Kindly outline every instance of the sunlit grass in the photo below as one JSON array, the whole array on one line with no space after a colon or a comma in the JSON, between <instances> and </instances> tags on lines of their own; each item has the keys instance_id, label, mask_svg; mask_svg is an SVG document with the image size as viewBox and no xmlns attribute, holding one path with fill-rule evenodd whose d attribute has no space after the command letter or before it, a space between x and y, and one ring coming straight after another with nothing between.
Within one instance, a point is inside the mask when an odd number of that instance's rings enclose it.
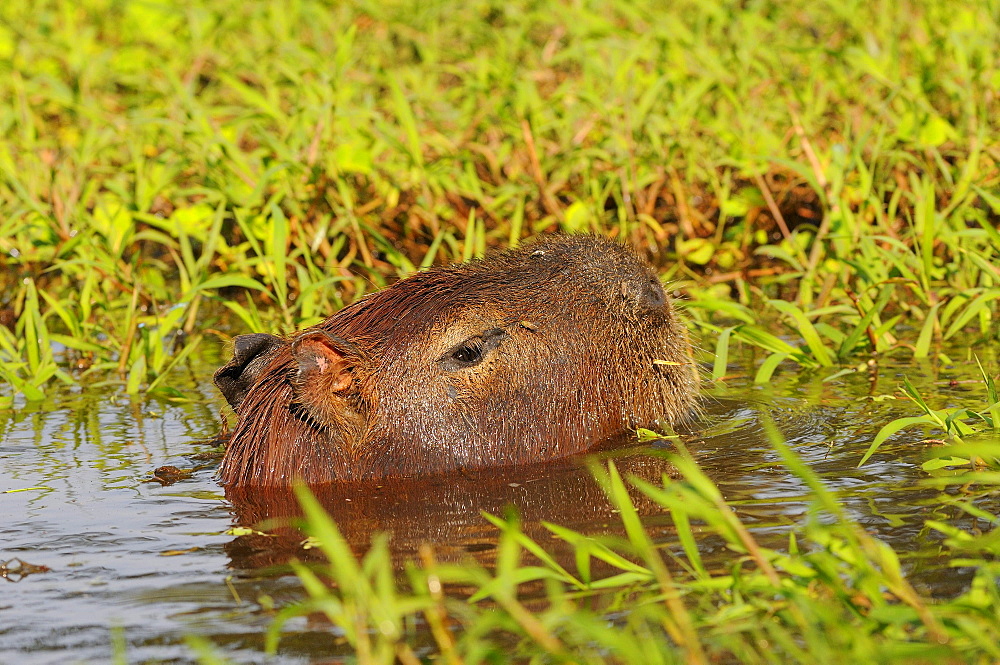
<instances>
[{"instance_id":1,"label":"sunlit grass","mask_svg":"<svg viewBox=\"0 0 1000 665\"><path fill-rule=\"evenodd\" d=\"M62 385L112 384L133 396L182 397L169 378L199 346L240 331L287 332L318 321L365 293L430 264L466 260L544 232L597 232L627 241L645 253L679 294L715 379L724 381L737 345L759 350L754 379L763 384L784 367L829 380L890 355L947 362L944 344L995 345L1000 337L1000 15L993 1L761 2L426 2L6 0L0 14L0 406L42 399ZM997 660L996 518L953 492L940 497L990 526L980 535L928 520L958 564L977 568L977 577L962 597L925 599L907 585L893 553L850 521L811 473L774 437L784 464L813 489L815 510L781 551L761 548L683 451L675 459L684 480L635 485L672 515L684 552L667 556L645 534L614 469L595 469L621 512L628 544L605 542L553 526L577 551L575 571L561 567L511 522L497 521L503 534L496 571L437 564L428 549L401 585L392 575L383 541L357 562L305 496L337 593L300 567L310 601L281 609L269 642L274 648L286 619L320 611L341 628L360 662L417 661L410 639L417 617L432 635L434 655L445 661L703 662L722 657L748 662L991 662ZM871 443L870 454L906 425L930 427L945 441L925 468L969 467L933 483L996 485L997 368L985 367L986 403L944 407L902 382L913 412L887 424ZM736 554L728 571L707 570L700 561L693 524L718 535ZM547 607L529 610L518 599L518 584L540 581ZM476 603L442 593L445 582L474 586ZM589 574L595 559L620 571L600 581ZM206 643L191 642L205 660L213 658Z\"/></svg>"},{"instance_id":2,"label":"sunlit grass","mask_svg":"<svg viewBox=\"0 0 1000 665\"><path fill-rule=\"evenodd\" d=\"M724 369L729 342L756 345L769 352L757 378L764 380L784 360L829 373L872 352L934 356L939 342L968 334L995 341L1000 253L998 18L988 1L954 7L942 2L679 4L666 8L640 4L384 3L123 3L13 0L0 8L0 246L6 306L17 320L0 348L4 376L16 392L38 400L52 380L77 381L94 372L135 392L163 389L168 362L215 322L203 316L205 299L221 299L243 329L287 331L318 320L359 295L429 263L467 259L541 231L597 231L641 247L693 299L688 310Z\"/></svg>"}]
</instances>

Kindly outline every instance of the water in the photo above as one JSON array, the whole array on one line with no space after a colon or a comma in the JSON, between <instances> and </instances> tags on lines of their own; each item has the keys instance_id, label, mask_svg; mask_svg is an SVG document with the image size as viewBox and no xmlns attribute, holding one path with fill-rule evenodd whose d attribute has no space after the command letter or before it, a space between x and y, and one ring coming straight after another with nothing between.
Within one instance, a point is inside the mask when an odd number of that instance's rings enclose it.
<instances>
[{"instance_id":1,"label":"water","mask_svg":"<svg viewBox=\"0 0 1000 665\"><path fill-rule=\"evenodd\" d=\"M220 358L208 352L172 382L192 399L186 402L132 401L115 386L68 390L41 404L17 403L0 418L0 564L16 558L48 569L0 581L0 663L102 663L111 660L115 638L122 643L129 662L189 662L196 659L184 636L205 636L233 662L262 662L263 634L272 617L256 601L263 593L282 603L300 597L296 578L273 571L291 556L307 556L296 533L278 528L276 537L229 535L232 526L296 513L294 502L281 492L226 497L215 481L210 438L217 430L221 400L209 379ZM858 470L856 463L879 428L894 417L919 413L911 402L873 398L894 393L904 372L938 408L986 403L976 364L958 349L951 365L881 363L877 377L863 371L823 383L820 376L789 371L765 386L755 386L734 367L735 377L706 395L706 417L687 441L738 513L764 543L778 547L808 508L807 488L784 470L767 444L759 421L770 412L793 448L834 488L854 518L901 553L907 573L920 591L943 598L961 592L969 580L961 569L939 574L945 564L938 535L923 525L930 518L972 529L971 518L934 500L938 492L921 487L925 432L911 429L894 438L870 463ZM562 556L569 554L538 525L544 519L592 533L615 529L616 518L584 468L573 463L482 476L455 476L373 486L332 487L321 495L356 550L363 551L373 532L391 530L394 555L400 561L414 557L419 542L434 542L438 558L458 560L469 556L490 563L496 532L479 514L483 509L500 514L509 503L520 507L526 530ZM327 625L295 622L275 662L298 663L328 656L333 637ZM670 470L669 465L634 446L619 452L621 468L653 479ZM672 542L671 522L649 505L639 505L650 531L663 542ZM154 470L166 464L193 471L191 475L166 486L152 480ZM708 564L724 565L730 555L709 537L702 543ZM997 511L996 498L982 497L982 507ZM986 366L996 368L996 356L979 354Z\"/></svg>"}]
</instances>

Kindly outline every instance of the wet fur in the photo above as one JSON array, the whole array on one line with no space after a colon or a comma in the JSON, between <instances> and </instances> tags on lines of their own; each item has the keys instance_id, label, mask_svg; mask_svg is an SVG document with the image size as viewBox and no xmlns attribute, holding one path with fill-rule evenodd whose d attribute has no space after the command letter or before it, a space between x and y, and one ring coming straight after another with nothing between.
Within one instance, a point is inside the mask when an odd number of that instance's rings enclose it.
<instances>
[{"instance_id":1,"label":"wet fur","mask_svg":"<svg viewBox=\"0 0 1000 665\"><path fill-rule=\"evenodd\" d=\"M628 250L609 240L588 236L557 236L483 260L424 271L351 305L307 332L324 331L352 345L351 389L334 393L310 383L298 383L290 339L268 351L271 357L252 365L255 373L239 379L249 387L236 406L238 419L220 470L221 481L230 486L287 486L296 478L312 483L414 475L459 469L526 464L576 453L630 428L683 420L690 413L698 384L686 333L651 271ZM450 348L468 338L501 329L502 341L480 365L445 373L439 360Z\"/></svg>"}]
</instances>

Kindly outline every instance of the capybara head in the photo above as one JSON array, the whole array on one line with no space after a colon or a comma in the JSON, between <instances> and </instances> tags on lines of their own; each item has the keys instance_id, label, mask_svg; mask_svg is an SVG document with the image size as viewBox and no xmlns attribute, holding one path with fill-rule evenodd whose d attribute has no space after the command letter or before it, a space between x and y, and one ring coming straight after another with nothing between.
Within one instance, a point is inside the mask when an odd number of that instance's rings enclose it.
<instances>
[{"instance_id":1,"label":"capybara head","mask_svg":"<svg viewBox=\"0 0 1000 665\"><path fill-rule=\"evenodd\" d=\"M684 420L692 410L698 380L685 330L655 274L629 250L611 240L590 236L551 236L532 244L465 264L426 270L350 305L318 325L285 339L263 334L237 336L232 360L217 372L214 379L238 416L219 472L226 485L287 486L296 479L315 484L531 463L567 456L634 428Z\"/></svg>"}]
</instances>

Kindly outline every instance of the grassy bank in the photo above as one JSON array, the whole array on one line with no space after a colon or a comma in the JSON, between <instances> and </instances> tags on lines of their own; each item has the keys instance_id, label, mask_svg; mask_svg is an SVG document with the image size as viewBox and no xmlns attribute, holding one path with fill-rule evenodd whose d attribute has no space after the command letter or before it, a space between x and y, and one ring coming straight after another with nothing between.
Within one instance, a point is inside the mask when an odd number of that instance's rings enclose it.
<instances>
[{"instance_id":1,"label":"grassy bank","mask_svg":"<svg viewBox=\"0 0 1000 665\"><path fill-rule=\"evenodd\" d=\"M363 293L432 262L460 260L547 230L595 230L639 245L692 300L689 312L706 333L703 346L721 352L715 375L722 375L729 342L739 339L774 354L761 379L782 359L824 368L874 351L935 355L934 342L970 327L995 340L1000 162L1000 30L996 3L783 3L655 5L490 3L294 3L13 2L0 8L0 257L3 283L0 370L16 392L40 400L51 381L121 381L130 393L169 391L168 369L218 321L203 312L206 300L219 302L236 314L235 329L287 330L316 320ZM758 326L762 315L788 322L778 332Z\"/></svg>"}]
</instances>

